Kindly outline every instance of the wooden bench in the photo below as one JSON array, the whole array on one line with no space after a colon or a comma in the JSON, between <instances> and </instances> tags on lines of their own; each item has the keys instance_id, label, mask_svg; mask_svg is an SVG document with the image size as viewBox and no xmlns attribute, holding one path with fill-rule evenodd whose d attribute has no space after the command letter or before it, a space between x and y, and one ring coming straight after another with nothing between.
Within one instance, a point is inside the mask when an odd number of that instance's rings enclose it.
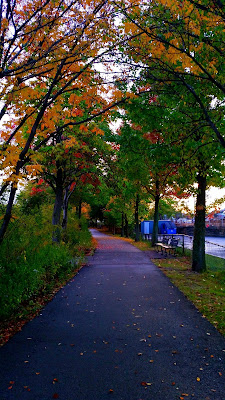
<instances>
[{"instance_id":1,"label":"wooden bench","mask_svg":"<svg viewBox=\"0 0 225 400\"><path fill-rule=\"evenodd\" d=\"M160 250L163 255L163 251L167 257L167 254L174 254L172 255L176 256L176 251L178 244L178 239L171 238L170 243L168 238L163 238L162 242L157 242L155 245L158 253Z\"/></svg>"}]
</instances>

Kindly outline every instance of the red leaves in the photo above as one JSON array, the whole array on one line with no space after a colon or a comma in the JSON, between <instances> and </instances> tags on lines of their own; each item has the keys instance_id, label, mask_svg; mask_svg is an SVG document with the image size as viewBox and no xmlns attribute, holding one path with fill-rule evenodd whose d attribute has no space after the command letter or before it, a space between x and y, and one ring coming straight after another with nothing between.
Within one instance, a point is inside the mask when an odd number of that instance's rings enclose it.
<instances>
[{"instance_id":1,"label":"red leaves","mask_svg":"<svg viewBox=\"0 0 225 400\"><path fill-rule=\"evenodd\" d=\"M83 115L83 111L82 110L78 108L74 108L71 113L72 117L81 116Z\"/></svg>"},{"instance_id":2,"label":"red leaves","mask_svg":"<svg viewBox=\"0 0 225 400\"><path fill-rule=\"evenodd\" d=\"M70 189L69 189L71 193L76 185L76 182L72 182L71 186L70 184Z\"/></svg>"},{"instance_id":3,"label":"red leaves","mask_svg":"<svg viewBox=\"0 0 225 400\"><path fill-rule=\"evenodd\" d=\"M8 390L11 390L13 388L13 384L16 382L13 381L8 382L10 383L10 387L9 385Z\"/></svg>"},{"instance_id":4,"label":"red leaves","mask_svg":"<svg viewBox=\"0 0 225 400\"><path fill-rule=\"evenodd\" d=\"M153 132L146 133L142 136L151 143L155 144L162 141L161 133L155 130L151 131Z\"/></svg>"},{"instance_id":5,"label":"red leaves","mask_svg":"<svg viewBox=\"0 0 225 400\"><path fill-rule=\"evenodd\" d=\"M82 154L78 152L73 154L75 155L74 156L77 158L82 158Z\"/></svg>"},{"instance_id":6,"label":"red leaves","mask_svg":"<svg viewBox=\"0 0 225 400\"><path fill-rule=\"evenodd\" d=\"M58 399L59 397L58 393L54 393L52 397L54 399Z\"/></svg>"},{"instance_id":7,"label":"red leaves","mask_svg":"<svg viewBox=\"0 0 225 400\"><path fill-rule=\"evenodd\" d=\"M159 96L155 95L153 96L149 96L149 104L155 103L157 101L157 97Z\"/></svg>"},{"instance_id":8,"label":"red leaves","mask_svg":"<svg viewBox=\"0 0 225 400\"><path fill-rule=\"evenodd\" d=\"M36 194L44 191L45 190L36 187L32 187L32 189L30 195L32 196L36 195Z\"/></svg>"}]
</instances>

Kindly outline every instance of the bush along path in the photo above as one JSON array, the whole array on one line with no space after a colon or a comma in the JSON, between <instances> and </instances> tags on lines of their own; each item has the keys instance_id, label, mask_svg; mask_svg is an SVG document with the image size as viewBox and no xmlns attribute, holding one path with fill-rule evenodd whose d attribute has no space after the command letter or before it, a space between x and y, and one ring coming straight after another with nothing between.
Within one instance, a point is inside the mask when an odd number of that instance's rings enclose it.
<instances>
[{"instance_id":1,"label":"bush along path","mask_svg":"<svg viewBox=\"0 0 225 400\"><path fill-rule=\"evenodd\" d=\"M22 330L0 349L0 399L46 400L54 398L66 400L106 400L110 398L117 400L171 400L182 399L209 400L224 400L225 354L225 340L209 322L205 320L192 304L170 282L145 254L127 242L92 231L98 242L98 248L94 255L89 257L87 264L55 297L42 311L40 315L24 326Z\"/></svg>"}]
</instances>

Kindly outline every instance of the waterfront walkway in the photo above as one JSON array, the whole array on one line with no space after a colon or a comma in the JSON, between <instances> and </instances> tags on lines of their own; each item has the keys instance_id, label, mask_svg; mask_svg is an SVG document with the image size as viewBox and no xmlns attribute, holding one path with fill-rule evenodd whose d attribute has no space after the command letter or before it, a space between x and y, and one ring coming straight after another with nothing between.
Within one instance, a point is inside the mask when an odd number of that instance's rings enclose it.
<instances>
[{"instance_id":1,"label":"waterfront walkway","mask_svg":"<svg viewBox=\"0 0 225 400\"><path fill-rule=\"evenodd\" d=\"M88 258L87 264L55 297L34 320L30 322L5 345L0 350L0 400L48 400L52 399L73 400L173 400L179 399L210 400L225 400L225 339L217 332L170 282L145 254L127 242L93 231L99 245L95 255Z\"/></svg>"}]
</instances>

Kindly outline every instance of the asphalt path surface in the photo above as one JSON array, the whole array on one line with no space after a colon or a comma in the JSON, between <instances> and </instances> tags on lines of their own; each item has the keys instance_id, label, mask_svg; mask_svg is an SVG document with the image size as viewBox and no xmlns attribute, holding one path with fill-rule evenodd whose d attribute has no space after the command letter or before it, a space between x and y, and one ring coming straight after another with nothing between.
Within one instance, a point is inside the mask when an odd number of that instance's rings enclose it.
<instances>
[{"instance_id":1,"label":"asphalt path surface","mask_svg":"<svg viewBox=\"0 0 225 400\"><path fill-rule=\"evenodd\" d=\"M48 400L56 398L66 400L174 400L178 399L213 400L225 400L225 339L201 315L195 308L149 259L145 254L127 242L107 236L96 231L92 231L99 244L94 256L88 258L87 264L55 297L42 311L40 315L27 324L4 346L0 350L0 400Z\"/></svg>"}]
</instances>

